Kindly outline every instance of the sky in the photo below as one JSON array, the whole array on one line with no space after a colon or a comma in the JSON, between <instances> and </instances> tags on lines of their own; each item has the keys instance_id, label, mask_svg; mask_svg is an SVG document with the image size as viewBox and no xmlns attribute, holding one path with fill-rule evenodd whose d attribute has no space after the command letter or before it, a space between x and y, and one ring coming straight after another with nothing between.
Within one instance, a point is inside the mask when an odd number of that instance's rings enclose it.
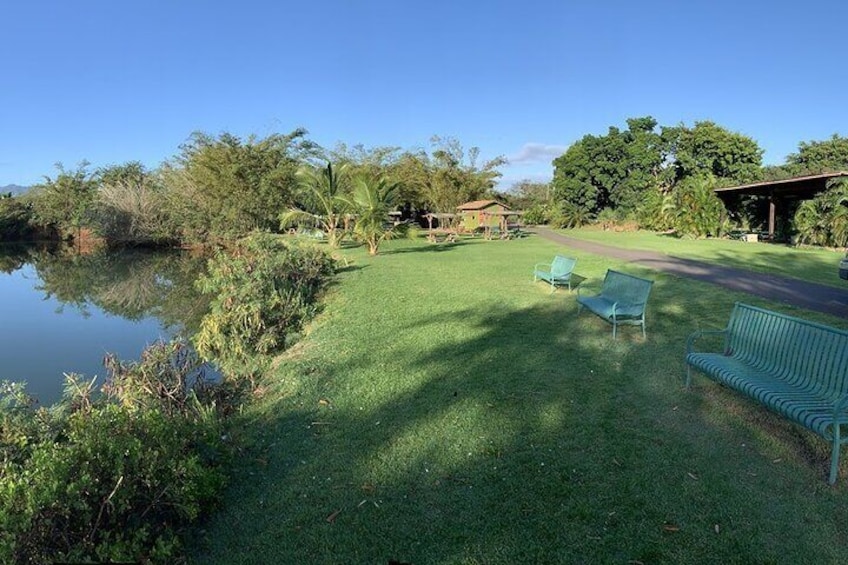
<instances>
[{"instance_id":1,"label":"sky","mask_svg":"<svg viewBox=\"0 0 848 565\"><path fill-rule=\"evenodd\" d=\"M465 148L480 147L481 160L506 156L499 188L506 189L522 179L545 181L552 177L552 160L585 135L604 135L610 126L626 129L626 118L650 115L667 127L707 120L755 139L764 151L764 164L779 164L803 142L848 135L848 46L845 36L848 2L816 0L803 2L727 0L637 1L515 0L509 1L289 0L0 0L0 184L31 185L56 174L55 163L71 168L86 159L93 168L139 160L152 169L175 155L193 131L263 137L306 127L310 139L331 150L338 143L374 147L429 148L432 135L456 138Z\"/></svg>"}]
</instances>

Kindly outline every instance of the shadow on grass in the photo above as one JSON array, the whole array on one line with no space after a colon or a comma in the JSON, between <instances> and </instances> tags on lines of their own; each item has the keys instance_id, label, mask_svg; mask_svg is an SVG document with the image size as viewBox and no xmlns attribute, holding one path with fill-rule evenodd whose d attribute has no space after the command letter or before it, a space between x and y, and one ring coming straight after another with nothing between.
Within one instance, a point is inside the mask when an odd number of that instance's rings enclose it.
<instances>
[{"instance_id":1,"label":"shadow on grass","mask_svg":"<svg viewBox=\"0 0 848 565\"><path fill-rule=\"evenodd\" d=\"M404 247L393 249L389 249L380 253L384 255L388 255L414 253L438 253L452 250L470 243L468 241L460 239L460 240L453 242L449 242L429 243L425 245L417 245L413 247Z\"/></svg>"},{"instance_id":2,"label":"shadow on grass","mask_svg":"<svg viewBox=\"0 0 848 565\"><path fill-rule=\"evenodd\" d=\"M523 308L506 308L500 303L437 314L397 330L398 343L387 358L367 346L340 360L308 358L297 362L301 384L245 426L254 443L240 463L239 480L199 547L202 562L409 563L740 562L838 560L846 557L845 545L823 543L827 539L845 539L846 497L817 492L824 470L818 445L783 421L699 381L694 394L682 391L684 339L696 325L690 312L703 311L707 322L720 327L731 301L688 291L686 284L666 277L657 281L648 312L648 340L643 340L638 328L623 328L617 342L610 339L610 326L594 316L577 316L572 297ZM809 444L815 466L798 476L771 461L775 451L803 452ZM432 340L425 346L401 341L409 334ZM808 519L823 512L828 518L810 529Z\"/></svg>"}]
</instances>

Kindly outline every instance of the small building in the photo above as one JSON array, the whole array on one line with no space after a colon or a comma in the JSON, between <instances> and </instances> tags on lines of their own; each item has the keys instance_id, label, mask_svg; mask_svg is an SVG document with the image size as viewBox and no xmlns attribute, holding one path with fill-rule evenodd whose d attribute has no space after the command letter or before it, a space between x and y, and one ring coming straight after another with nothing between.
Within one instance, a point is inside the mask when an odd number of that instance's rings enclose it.
<instances>
[{"instance_id":1,"label":"small building","mask_svg":"<svg viewBox=\"0 0 848 565\"><path fill-rule=\"evenodd\" d=\"M499 225L499 220L498 216L502 216L504 212L509 212L510 208L503 203L493 200L480 200L476 201L468 202L457 207L461 218L461 225L467 231L473 231L481 227L494 227Z\"/></svg>"}]
</instances>

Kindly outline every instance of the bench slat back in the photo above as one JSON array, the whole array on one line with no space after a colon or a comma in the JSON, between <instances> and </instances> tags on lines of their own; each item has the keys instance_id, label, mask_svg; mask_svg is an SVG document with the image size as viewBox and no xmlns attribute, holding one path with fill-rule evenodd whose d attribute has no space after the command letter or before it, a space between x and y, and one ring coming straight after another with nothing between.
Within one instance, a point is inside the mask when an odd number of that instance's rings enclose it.
<instances>
[{"instance_id":1,"label":"bench slat back","mask_svg":"<svg viewBox=\"0 0 848 565\"><path fill-rule=\"evenodd\" d=\"M730 319L725 347L725 353L741 359L759 369L777 374L782 378L797 384L814 386L833 397L848 394L848 332L737 302Z\"/></svg>"},{"instance_id":2,"label":"bench slat back","mask_svg":"<svg viewBox=\"0 0 848 565\"><path fill-rule=\"evenodd\" d=\"M652 281L609 269L602 284L601 295L613 301L634 304L641 304L647 302L653 283Z\"/></svg>"},{"instance_id":3,"label":"bench slat back","mask_svg":"<svg viewBox=\"0 0 848 565\"><path fill-rule=\"evenodd\" d=\"M573 270L576 263L576 259L556 255L551 266L551 274L556 277L559 277L570 274Z\"/></svg>"}]
</instances>

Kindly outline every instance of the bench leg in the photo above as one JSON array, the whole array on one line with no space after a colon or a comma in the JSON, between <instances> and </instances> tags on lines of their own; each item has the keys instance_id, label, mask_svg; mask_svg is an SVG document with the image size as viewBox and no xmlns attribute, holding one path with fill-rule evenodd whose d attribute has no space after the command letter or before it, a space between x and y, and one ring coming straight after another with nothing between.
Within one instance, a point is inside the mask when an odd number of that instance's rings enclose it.
<instances>
[{"instance_id":1,"label":"bench leg","mask_svg":"<svg viewBox=\"0 0 848 565\"><path fill-rule=\"evenodd\" d=\"M616 339L616 335L617 325L615 320L613 320L612 324L613 326L612 331L612 335L614 341Z\"/></svg>"},{"instance_id":2,"label":"bench leg","mask_svg":"<svg viewBox=\"0 0 848 565\"><path fill-rule=\"evenodd\" d=\"M834 424L833 429L833 443L831 467L829 479L829 485L835 485L837 477L840 452L840 424Z\"/></svg>"}]
</instances>

